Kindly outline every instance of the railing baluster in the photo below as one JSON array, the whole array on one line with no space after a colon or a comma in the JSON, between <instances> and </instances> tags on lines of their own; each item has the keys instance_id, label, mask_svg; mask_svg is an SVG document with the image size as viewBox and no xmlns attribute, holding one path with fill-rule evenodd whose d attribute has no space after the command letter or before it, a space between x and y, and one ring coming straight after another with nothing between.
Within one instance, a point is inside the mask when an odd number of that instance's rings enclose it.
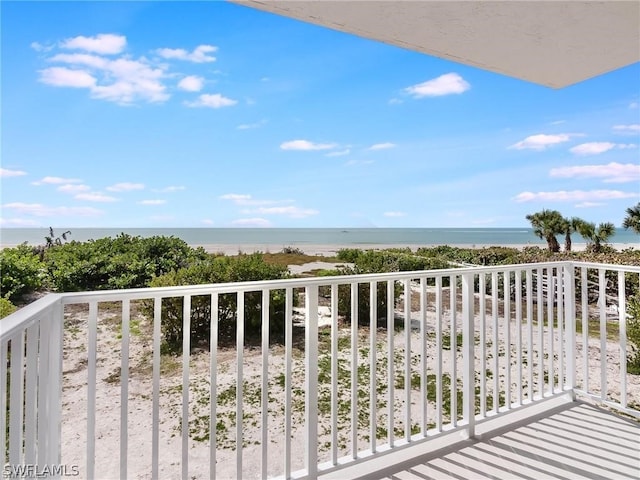
<instances>
[{"instance_id":1,"label":"railing baluster","mask_svg":"<svg viewBox=\"0 0 640 480\"><path fill-rule=\"evenodd\" d=\"M13 465L18 465L23 463L22 455L23 441L23 427L24 383L24 363L25 341L25 330L19 332L11 338L10 393L9 409L10 413L9 448L9 463Z\"/></svg>"},{"instance_id":2,"label":"railing baluster","mask_svg":"<svg viewBox=\"0 0 640 480\"><path fill-rule=\"evenodd\" d=\"M442 334L442 276L436 276L436 289L435 308L436 312L435 339L436 344L435 348L436 356L436 431L440 432L442 431L443 389L443 385L442 381L443 367Z\"/></svg>"},{"instance_id":3,"label":"railing baluster","mask_svg":"<svg viewBox=\"0 0 640 480\"><path fill-rule=\"evenodd\" d=\"M159 408L160 382L161 352L161 328L162 306L162 297L155 297L153 300L154 304L153 317L153 355L152 360L153 364L152 377L153 388L152 399L152 478L159 478L159 423L160 419ZM210 430L210 432L215 432L215 430Z\"/></svg>"},{"instance_id":4,"label":"railing baluster","mask_svg":"<svg viewBox=\"0 0 640 480\"><path fill-rule=\"evenodd\" d=\"M486 383L486 361L487 363L486 349L486 276L484 272L479 274L478 285L480 317L480 350L480 413L481 417L486 417L486 398L487 394Z\"/></svg>"},{"instance_id":5,"label":"railing baluster","mask_svg":"<svg viewBox=\"0 0 640 480\"><path fill-rule=\"evenodd\" d=\"M534 366L533 365L533 286L533 274L532 270L528 269L526 271L526 304L527 312L526 310L527 324L527 362L528 380L527 397L530 402L533 401Z\"/></svg>"},{"instance_id":6,"label":"railing baluster","mask_svg":"<svg viewBox=\"0 0 640 480\"><path fill-rule=\"evenodd\" d=\"M620 343L619 341L620 355L620 403L624 409L627 407L627 384L626 380L627 376L627 343L626 320L626 309L625 276L624 271L618 271L618 313L619 333Z\"/></svg>"},{"instance_id":7,"label":"railing baluster","mask_svg":"<svg viewBox=\"0 0 640 480\"><path fill-rule=\"evenodd\" d=\"M191 295L185 295L183 299L183 336L182 359L182 420L181 424L182 434L182 478L188 478L188 474L189 468L188 464L189 456L189 400L190 348L191 318Z\"/></svg>"},{"instance_id":8,"label":"railing baluster","mask_svg":"<svg viewBox=\"0 0 640 480\"><path fill-rule=\"evenodd\" d=\"M575 274L573 266L569 267L565 266L563 269L564 279L565 317L565 327L568 332L565 337L566 347L566 378L567 386L570 390L573 396L573 390L576 386L576 355L575 346L577 334L575 324Z\"/></svg>"},{"instance_id":9,"label":"railing baluster","mask_svg":"<svg viewBox=\"0 0 640 480\"><path fill-rule=\"evenodd\" d=\"M457 393L458 389L457 374L457 325L456 312L457 306L456 302L457 292L457 276L452 274L449 278L450 282L450 329L449 333L450 337L450 349L452 364L452 370L450 384L450 406L451 416L450 420L453 427L457 426L458 413L457 404Z\"/></svg>"},{"instance_id":10,"label":"railing baluster","mask_svg":"<svg viewBox=\"0 0 640 480\"><path fill-rule=\"evenodd\" d=\"M318 472L318 360L318 286L306 286L305 291L306 319L305 338L305 420L306 469L309 479L313 480L317 478Z\"/></svg>"},{"instance_id":11,"label":"railing baluster","mask_svg":"<svg viewBox=\"0 0 640 480\"><path fill-rule=\"evenodd\" d=\"M333 465L337 465L338 461L338 425L337 421L339 392L338 387L338 341L339 337L338 324L338 311L339 305L338 288L338 284L332 284L331 287L331 440L331 461Z\"/></svg>"},{"instance_id":12,"label":"railing baluster","mask_svg":"<svg viewBox=\"0 0 640 480\"><path fill-rule=\"evenodd\" d=\"M0 342L0 443L0 464L5 465L7 458L7 383L8 342L4 340ZM39 415L38 422L39 445L41 440L41 436L44 430L44 423ZM43 388L47 385L43 385L43 379L41 379L39 394L39 404L44 395ZM44 410L40 415L44 416ZM41 336L42 339L42 331Z\"/></svg>"},{"instance_id":13,"label":"railing baluster","mask_svg":"<svg viewBox=\"0 0 640 480\"><path fill-rule=\"evenodd\" d=\"M213 480L217 477L217 460L216 456L217 444L217 364L218 342L219 318L219 295L215 292L211 297L211 313L210 336L210 400L209 437L210 443L209 447L210 465L210 479Z\"/></svg>"},{"instance_id":14,"label":"railing baluster","mask_svg":"<svg viewBox=\"0 0 640 480\"><path fill-rule=\"evenodd\" d=\"M555 381L554 376L555 372L554 367L554 326L555 322L554 313L555 291L555 284L553 272L553 268L549 267L547 270L548 285L547 286L547 311L548 333L548 340L549 344L548 353L548 379L549 394L553 394L555 390Z\"/></svg>"},{"instance_id":15,"label":"railing baluster","mask_svg":"<svg viewBox=\"0 0 640 480\"><path fill-rule=\"evenodd\" d=\"M498 303L499 291L498 272L492 272L491 282L492 319L493 319L492 332L493 360L493 409L495 413L499 412L500 389L499 388L500 379L499 362L499 314Z\"/></svg>"},{"instance_id":16,"label":"railing baluster","mask_svg":"<svg viewBox=\"0 0 640 480\"><path fill-rule=\"evenodd\" d=\"M43 464L47 459L48 451L50 420L49 405L50 393L53 388L49 374L54 365L50 364L50 350L54 347L51 340L52 323L48 321L40 321L39 344L40 349L38 367L39 382L38 401L38 462ZM6 377L4 382L0 374L0 381L3 382L0 388L4 388L4 394L0 393L0 417L6 414ZM0 357L0 369L4 367L6 375L7 357L7 343L3 341L4 355L4 360ZM0 447L0 451L5 448L6 440ZM2 435L5 435L6 422L2 431ZM0 459L5 462L5 454Z\"/></svg>"},{"instance_id":17,"label":"railing baluster","mask_svg":"<svg viewBox=\"0 0 640 480\"><path fill-rule=\"evenodd\" d=\"M358 324L359 320L358 313L358 283L350 283L351 305L351 389L350 393L351 399L351 455L353 459L357 458L358 449L357 445L358 431L358 380L357 376L358 372Z\"/></svg>"},{"instance_id":18,"label":"railing baluster","mask_svg":"<svg viewBox=\"0 0 640 480\"><path fill-rule=\"evenodd\" d=\"M511 273L508 269L503 272L503 291L504 313L505 337L505 363L505 394L506 408L511 410L512 406L511 381Z\"/></svg>"},{"instance_id":19,"label":"railing baluster","mask_svg":"<svg viewBox=\"0 0 640 480\"><path fill-rule=\"evenodd\" d=\"M395 314L394 310L395 304L395 284L393 280L387 280L387 333L388 379L388 440L390 448L394 446L394 429L395 395L394 391L395 371L394 352L395 354Z\"/></svg>"},{"instance_id":20,"label":"railing baluster","mask_svg":"<svg viewBox=\"0 0 640 480\"><path fill-rule=\"evenodd\" d=\"M462 280L462 317L463 339L462 351L463 355L463 418L466 425L466 434L469 439L475 437L475 371L474 324L474 273L466 273L461 276Z\"/></svg>"},{"instance_id":21,"label":"railing baluster","mask_svg":"<svg viewBox=\"0 0 640 480\"><path fill-rule=\"evenodd\" d=\"M411 361L411 279L405 279L404 284L404 322L405 344L405 355L404 364L405 370L404 374L405 378L404 386L405 390L405 440L410 443L411 439L411 373L412 375Z\"/></svg>"},{"instance_id":22,"label":"railing baluster","mask_svg":"<svg viewBox=\"0 0 640 480\"><path fill-rule=\"evenodd\" d=\"M292 347L293 342L292 338L293 326L292 311L293 313L293 289L289 287L285 291L285 392L285 427L284 431L285 439L284 464L285 480L291 477L292 460L291 455L292 403Z\"/></svg>"},{"instance_id":23,"label":"railing baluster","mask_svg":"<svg viewBox=\"0 0 640 480\"><path fill-rule=\"evenodd\" d=\"M582 321L582 337L583 359L583 387L584 391L589 392L589 336L589 317L588 294L588 283L587 268L582 266L581 271L581 299Z\"/></svg>"},{"instance_id":24,"label":"railing baluster","mask_svg":"<svg viewBox=\"0 0 640 480\"><path fill-rule=\"evenodd\" d=\"M557 294L557 305L558 337L558 384L560 392L564 390L564 377L565 373L564 366L565 362L564 360L566 352L566 348L564 336L564 282L563 269L557 267L557 280L556 284Z\"/></svg>"},{"instance_id":25,"label":"railing baluster","mask_svg":"<svg viewBox=\"0 0 640 480\"><path fill-rule=\"evenodd\" d=\"M522 359L522 283L521 272L517 270L514 272L515 276L515 289L516 323L515 325L516 329L516 348L517 356L516 360L517 380L516 384L518 405L521 406L523 402L522 381L523 372Z\"/></svg>"},{"instance_id":26,"label":"railing baluster","mask_svg":"<svg viewBox=\"0 0 640 480\"><path fill-rule=\"evenodd\" d=\"M37 392L38 394L37 375L38 341L39 321L27 328L26 335L27 344L26 347L26 369L25 373L26 377L25 390L25 416L24 420L25 424L25 454L24 458L25 464L30 464L32 465L36 463L36 437L37 415Z\"/></svg>"},{"instance_id":27,"label":"railing baluster","mask_svg":"<svg viewBox=\"0 0 640 480\"><path fill-rule=\"evenodd\" d=\"M377 370L376 366L377 360L376 352L377 346L377 341L376 337L377 329L377 282L373 281L369 284L370 294L370 322L369 326L370 334L370 365L369 370L370 382L369 386L370 394L370 446L371 452L376 452L377 422Z\"/></svg>"},{"instance_id":28,"label":"railing baluster","mask_svg":"<svg viewBox=\"0 0 640 480\"><path fill-rule=\"evenodd\" d=\"M422 406L421 411L421 432L424 438L427 436L427 405L428 401L427 394L427 324L427 279L423 276L420 280L420 337L421 341L420 350L420 401Z\"/></svg>"},{"instance_id":29,"label":"railing baluster","mask_svg":"<svg viewBox=\"0 0 640 480\"><path fill-rule=\"evenodd\" d=\"M606 288L605 269L599 269L599 282L598 303L600 323L600 333L601 381L601 400L605 402L607 395L607 366L606 323Z\"/></svg>"},{"instance_id":30,"label":"railing baluster","mask_svg":"<svg viewBox=\"0 0 640 480\"><path fill-rule=\"evenodd\" d=\"M269 408L268 399L269 377L269 339L270 325L269 321L270 301L270 289L262 289L262 322L261 326L262 332L262 359L261 412L261 430L262 466L261 471L262 479L266 480L268 468L268 418Z\"/></svg>"},{"instance_id":31,"label":"railing baluster","mask_svg":"<svg viewBox=\"0 0 640 480\"><path fill-rule=\"evenodd\" d=\"M245 311L245 293L241 291L237 293L236 355L237 359L236 370L236 474L237 478L243 478L243 450L244 446L243 437L243 412L244 414L243 395L244 380L243 376L244 354L244 333ZM183 479L188 477L183 475Z\"/></svg>"},{"instance_id":32,"label":"railing baluster","mask_svg":"<svg viewBox=\"0 0 640 480\"><path fill-rule=\"evenodd\" d=\"M536 270L537 274L537 316L538 350L538 393L541 399L544 397L544 320L544 298L543 294L544 284L544 268L539 268Z\"/></svg>"},{"instance_id":33,"label":"railing baluster","mask_svg":"<svg viewBox=\"0 0 640 480\"><path fill-rule=\"evenodd\" d=\"M87 359L87 431L86 446L87 450L86 467L86 475L89 480L95 478L95 457L96 451L95 447L96 439L95 431L96 413L96 373L97 351L97 327L98 305L96 301L89 304L88 330Z\"/></svg>"},{"instance_id":34,"label":"railing baluster","mask_svg":"<svg viewBox=\"0 0 640 480\"><path fill-rule=\"evenodd\" d=\"M122 480L127 480L128 448L128 394L129 372L129 349L130 317L130 302L128 298L122 301L121 311L122 317L121 368L120 380L121 384L121 395L120 442L120 476Z\"/></svg>"}]
</instances>

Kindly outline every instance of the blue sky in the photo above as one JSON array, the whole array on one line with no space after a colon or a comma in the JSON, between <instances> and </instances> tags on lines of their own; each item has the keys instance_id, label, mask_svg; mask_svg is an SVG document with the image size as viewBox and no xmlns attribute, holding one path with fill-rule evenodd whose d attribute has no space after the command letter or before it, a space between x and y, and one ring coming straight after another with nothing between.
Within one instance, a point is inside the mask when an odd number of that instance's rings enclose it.
<instances>
[{"instance_id":1,"label":"blue sky","mask_svg":"<svg viewBox=\"0 0 640 480\"><path fill-rule=\"evenodd\" d=\"M640 201L640 64L636 64L560 90L556 90L224 2L2 2L2 90L1 227L227 227L250 226L289 227L496 227L528 226L525 215L547 207L591 221L621 223L626 208Z\"/></svg>"}]
</instances>

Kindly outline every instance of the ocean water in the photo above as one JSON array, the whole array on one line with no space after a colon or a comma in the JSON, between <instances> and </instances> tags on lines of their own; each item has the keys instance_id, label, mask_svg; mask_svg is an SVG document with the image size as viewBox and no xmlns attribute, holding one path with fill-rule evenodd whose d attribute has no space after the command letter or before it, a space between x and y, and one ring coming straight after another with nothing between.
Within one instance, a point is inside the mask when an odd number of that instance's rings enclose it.
<instances>
[{"instance_id":1,"label":"ocean water","mask_svg":"<svg viewBox=\"0 0 640 480\"><path fill-rule=\"evenodd\" d=\"M547 245L544 241L535 236L531 228L331 228L146 228L142 229L128 228L55 228L54 233L59 235L66 230L71 230L70 240L85 241L91 239L116 236L122 232L135 236L147 237L157 235L174 236L182 239L191 245L213 245L217 244L250 245L270 245L275 247L294 246L302 248L306 245L369 245L374 246L387 244L400 246L413 245L470 245L479 246L502 245ZM25 242L35 245L44 243L44 237L49 234L47 228L6 228L0 230L0 245L5 246L15 245ZM609 242L640 247L640 236L630 231L619 228ZM571 238L575 244L585 243L583 239L575 233ZM564 240L559 238L560 244Z\"/></svg>"}]
</instances>

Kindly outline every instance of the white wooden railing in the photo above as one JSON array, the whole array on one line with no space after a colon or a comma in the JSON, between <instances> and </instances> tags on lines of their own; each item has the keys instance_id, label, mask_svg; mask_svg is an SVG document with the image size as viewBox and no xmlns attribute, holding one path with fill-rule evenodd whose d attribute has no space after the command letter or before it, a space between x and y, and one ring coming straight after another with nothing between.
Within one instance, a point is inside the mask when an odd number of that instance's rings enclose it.
<instances>
[{"instance_id":1,"label":"white wooden railing","mask_svg":"<svg viewBox=\"0 0 640 480\"><path fill-rule=\"evenodd\" d=\"M55 477L73 472L84 478L253 478L311 478L455 431L474 437L475 425L513 410L559 396L585 396L639 418L637 390L630 393L625 361L628 351L625 323L626 287L640 278L640 267L564 262L550 263L162 288L50 294L0 321L0 454L6 474L21 465L49 468ZM162 304L172 297L182 299L183 331L190 331L192 300L206 296L211 306L209 349L191 348L189 334L182 337L181 377L174 374L177 389L165 389L161 355L163 315ZM82 405L63 410L68 389L63 360L74 354L86 379ZM261 292L261 338L249 345L245 333L245 299L249 292ZM221 346L219 299L236 298L235 347ZM104 356L101 343L106 335L116 344L120 363L117 382L108 385L97 374ZM277 292L284 301L284 333L279 343L270 338L270 300ZM150 391L139 397L150 403L150 414L140 439L138 409L133 409L133 390L143 385ZM132 311L138 319L140 300L148 305L148 330L143 339L132 335ZM132 345L149 353L148 383L133 369ZM73 309L83 312L74 323L74 335L81 334L82 348L68 353L64 347L71 329L66 327ZM117 332L104 328L99 309L117 302ZM356 321L367 301L369 317L377 320L377 329ZM105 433L103 417L116 411L119 425ZM206 419L197 427L207 434L194 438L193 421ZM204 375L193 366L197 358L209 366ZM173 408L178 426L172 430L167 408ZM105 408L101 389L112 389ZM614 310L606 301L612 294L618 300ZM219 427L222 418L232 419L228 429ZM379 300L387 305L378 312ZM224 383L234 377L235 386ZM368 285L368 295L359 294Z\"/></svg>"}]
</instances>

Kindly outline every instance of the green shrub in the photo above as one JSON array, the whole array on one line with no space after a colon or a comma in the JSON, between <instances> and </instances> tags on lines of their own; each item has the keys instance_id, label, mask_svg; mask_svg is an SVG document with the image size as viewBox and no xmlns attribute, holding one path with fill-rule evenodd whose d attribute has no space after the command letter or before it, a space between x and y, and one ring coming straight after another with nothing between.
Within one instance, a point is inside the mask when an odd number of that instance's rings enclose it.
<instances>
[{"instance_id":1,"label":"green shrub","mask_svg":"<svg viewBox=\"0 0 640 480\"><path fill-rule=\"evenodd\" d=\"M0 251L0 296L4 297L12 301L19 299L22 296L42 288L45 271L44 265L30 247L26 243L13 248L5 248Z\"/></svg>"},{"instance_id":2,"label":"green shrub","mask_svg":"<svg viewBox=\"0 0 640 480\"><path fill-rule=\"evenodd\" d=\"M208 258L204 249L192 249L184 241L174 237L157 236L148 238L134 237L123 233L113 239L109 237L85 242L74 241L48 249L45 254L45 261L52 285L57 291L71 291L136 288L148 286L152 278L166 274L174 270L188 266L192 262Z\"/></svg>"},{"instance_id":3,"label":"green shrub","mask_svg":"<svg viewBox=\"0 0 640 480\"><path fill-rule=\"evenodd\" d=\"M627 340L632 348L627 358L627 371L633 374L640 375L640 294L637 294L629 298L626 308L627 314Z\"/></svg>"},{"instance_id":4,"label":"green shrub","mask_svg":"<svg viewBox=\"0 0 640 480\"><path fill-rule=\"evenodd\" d=\"M156 287L281 279L287 277L288 271L286 267L266 263L260 253L244 254L232 257L222 256L209 258L182 269L171 272L151 280L151 286ZM165 351L177 353L182 350L183 326L183 298L169 298L162 301L162 327L164 347ZM211 300L208 296L195 296L191 298L191 325L190 340L192 348L208 348L210 336L211 310ZM234 342L237 320L237 298L235 294L223 294L219 296L218 325L221 344ZM261 334L262 291L245 293L245 335L249 340ZM280 339L284 330L285 294L284 290L270 292L270 333L272 340ZM145 307L147 313L151 315L153 307L149 302Z\"/></svg>"},{"instance_id":5,"label":"green shrub","mask_svg":"<svg viewBox=\"0 0 640 480\"><path fill-rule=\"evenodd\" d=\"M0 297L0 319L5 317L17 310L17 307L10 302L7 298Z\"/></svg>"}]
</instances>

